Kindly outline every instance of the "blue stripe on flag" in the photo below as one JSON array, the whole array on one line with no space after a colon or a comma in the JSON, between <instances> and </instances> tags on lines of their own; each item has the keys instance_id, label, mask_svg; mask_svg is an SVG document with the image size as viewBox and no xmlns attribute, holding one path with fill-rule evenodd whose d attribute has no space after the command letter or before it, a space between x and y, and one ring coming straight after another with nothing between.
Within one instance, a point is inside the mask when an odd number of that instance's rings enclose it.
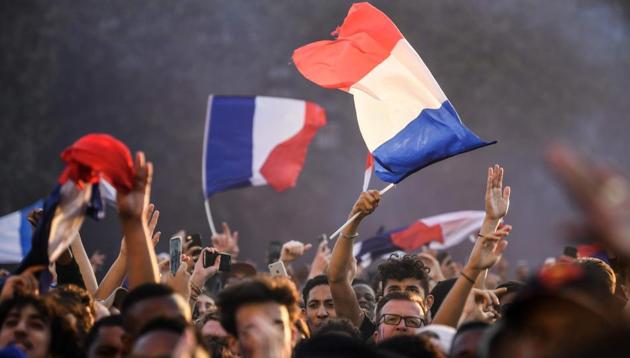
<instances>
[{"instance_id":1,"label":"blue stripe on flag","mask_svg":"<svg viewBox=\"0 0 630 358\"><path fill-rule=\"evenodd\" d=\"M209 121L206 144L205 181L204 185L206 196L209 197L216 192L236 187L249 186L252 175L253 135L253 120L255 109L255 97L238 97L214 96L210 105Z\"/></svg>"},{"instance_id":2,"label":"blue stripe on flag","mask_svg":"<svg viewBox=\"0 0 630 358\"><path fill-rule=\"evenodd\" d=\"M28 207L24 208L20 210L20 225L19 229L20 235L20 245L22 253L22 257L27 255L31 248L32 232L33 232L30 224L28 220L28 216L30 212L34 209L38 208L42 208L43 202L44 201L40 200Z\"/></svg>"},{"instance_id":3,"label":"blue stripe on flag","mask_svg":"<svg viewBox=\"0 0 630 358\"><path fill-rule=\"evenodd\" d=\"M389 140L381 145L372 153L375 159L375 174L382 180L386 182L397 183L417 171L431 164L465 152L496 143L483 141L463 125L451 103L447 99L439 109L425 109L402 130Z\"/></svg>"}]
</instances>

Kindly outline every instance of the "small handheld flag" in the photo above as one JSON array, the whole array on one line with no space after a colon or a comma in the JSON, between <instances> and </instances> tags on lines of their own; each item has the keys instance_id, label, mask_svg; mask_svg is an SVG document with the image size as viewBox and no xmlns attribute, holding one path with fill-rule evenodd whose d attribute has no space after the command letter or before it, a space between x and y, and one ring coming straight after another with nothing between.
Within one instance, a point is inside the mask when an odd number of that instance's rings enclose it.
<instances>
[{"instance_id":1,"label":"small handheld flag","mask_svg":"<svg viewBox=\"0 0 630 358\"><path fill-rule=\"evenodd\" d=\"M32 230L28 218L29 213L33 210L42 207L43 202L40 200L29 206L4 216L0 217L0 263L19 263L30 250L31 246Z\"/></svg>"},{"instance_id":2,"label":"small handheld flag","mask_svg":"<svg viewBox=\"0 0 630 358\"><path fill-rule=\"evenodd\" d=\"M361 266L366 267L374 260L397 251L411 252L427 244L431 249L442 250L455 246L480 229L485 215L485 211L458 211L421 219L408 226L396 229L376 236L354 244L353 252Z\"/></svg>"},{"instance_id":3,"label":"small handheld flag","mask_svg":"<svg viewBox=\"0 0 630 358\"><path fill-rule=\"evenodd\" d=\"M480 139L464 126L455 110L423 61L394 24L386 15L368 3L356 3L350 9L343 23L336 32L337 39L329 41L317 41L294 50L293 58L296 67L304 77L323 87L343 90L353 94L359 127L365 142L375 161L375 174L385 182L397 183L418 170L438 161L491 144Z\"/></svg>"},{"instance_id":4,"label":"small handheld flag","mask_svg":"<svg viewBox=\"0 0 630 358\"><path fill-rule=\"evenodd\" d=\"M362 190L364 192L368 190L372 173L374 170L374 161L373 157L370 152L367 154L366 165L366 169L365 169L363 185Z\"/></svg>"}]
</instances>

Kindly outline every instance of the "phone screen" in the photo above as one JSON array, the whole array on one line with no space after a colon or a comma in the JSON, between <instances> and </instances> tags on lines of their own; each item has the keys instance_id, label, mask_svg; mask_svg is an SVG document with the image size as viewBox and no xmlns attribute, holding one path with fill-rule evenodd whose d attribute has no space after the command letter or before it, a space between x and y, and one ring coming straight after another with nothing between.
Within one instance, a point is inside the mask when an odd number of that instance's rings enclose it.
<instances>
[{"instance_id":1,"label":"phone screen","mask_svg":"<svg viewBox=\"0 0 630 358\"><path fill-rule=\"evenodd\" d=\"M180 266L181 262L182 248L182 240L181 236L175 236L170 239L170 262L171 274L175 275Z\"/></svg>"}]
</instances>

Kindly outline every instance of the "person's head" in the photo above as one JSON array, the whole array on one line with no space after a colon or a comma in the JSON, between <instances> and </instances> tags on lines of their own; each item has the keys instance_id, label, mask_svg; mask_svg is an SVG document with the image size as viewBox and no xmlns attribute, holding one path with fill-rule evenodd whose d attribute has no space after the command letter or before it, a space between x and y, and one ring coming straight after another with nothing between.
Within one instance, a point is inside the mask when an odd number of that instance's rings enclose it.
<instances>
[{"instance_id":1,"label":"person's head","mask_svg":"<svg viewBox=\"0 0 630 358\"><path fill-rule=\"evenodd\" d=\"M497 288L504 288L507 290L504 294L499 297L500 309L502 314L506 312L512 304L518 295L519 292L523 289L524 285L523 283L516 281L508 281L498 285Z\"/></svg>"},{"instance_id":2,"label":"person's head","mask_svg":"<svg viewBox=\"0 0 630 358\"><path fill-rule=\"evenodd\" d=\"M593 272L593 274L599 276L601 281L606 283L609 290L611 294L615 295L616 283L616 276L612 268L606 263L602 260L597 258L591 257L584 257L576 260L575 262L579 265L583 266L585 269Z\"/></svg>"},{"instance_id":3,"label":"person's head","mask_svg":"<svg viewBox=\"0 0 630 358\"><path fill-rule=\"evenodd\" d=\"M440 268L443 274L446 279L453 278L457 276L459 272L459 268L457 264L450 255L446 251L438 253L436 258L440 264Z\"/></svg>"},{"instance_id":4,"label":"person's head","mask_svg":"<svg viewBox=\"0 0 630 358\"><path fill-rule=\"evenodd\" d=\"M304 303L304 310L307 320L307 322L311 330L316 330L330 318L336 317L336 313L328 280L325 275L319 275L307 281L302 291Z\"/></svg>"},{"instance_id":5,"label":"person's head","mask_svg":"<svg viewBox=\"0 0 630 358\"><path fill-rule=\"evenodd\" d=\"M376 319L377 328L373 336L375 342L379 342L388 338L398 335L416 335L422 327L427 324L426 311L421 297L417 295L407 292L393 292L383 297L379 302L376 309Z\"/></svg>"},{"instance_id":6,"label":"person's head","mask_svg":"<svg viewBox=\"0 0 630 358\"><path fill-rule=\"evenodd\" d=\"M197 320L196 325L197 332L200 332L204 344L213 357L227 357L238 356L238 346L235 338L227 333L225 329L221 326L220 319L218 312L208 312Z\"/></svg>"},{"instance_id":7,"label":"person's head","mask_svg":"<svg viewBox=\"0 0 630 358\"><path fill-rule=\"evenodd\" d=\"M389 355L394 355L401 358L405 357L414 358L440 358L445 357L439 349L433 344L429 338L423 336L411 335L398 335L387 339L378 343L376 349L380 352Z\"/></svg>"},{"instance_id":8,"label":"person's head","mask_svg":"<svg viewBox=\"0 0 630 358\"><path fill-rule=\"evenodd\" d=\"M122 357L123 351L123 337L125 333L122 324L122 317L119 315L114 315L103 318L97 321L92 327L85 340L85 349L87 358L108 357Z\"/></svg>"},{"instance_id":9,"label":"person's head","mask_svg":"<svg viewBox=\"0 0 630 358\"><path fill-rule=\"evenodd\" d=\"M0 348L4 348L12 344L22 351L27 357L32 358L47 357L51 355L54 314L42 298L31 296L18 296L4 302L0 306Z\"/></svg>"},{"instance_id":10,"label":"person's head","mask_svg":"<svg viewBox=\"0 0 630 358\"><path fill-rule=\"evenodd\" d=\"M459 327L455 336L452 342L449 357L456 358L473 358L478 357L478 346L485 331L489 326L489 324L481 321L472 321L463 324Z\"/></svg>"},{"instance_id":11,"label":"person's head","mask_svg":"<svg viewBox=\"0 0 630 358\"><path fill-rule=\"evenodd\" d=\"M215 302L211 297L205 294L200 294L196 302L196 310L197 316L202 316L210 312L216 311L216 307Z\"/></svg>"},{"instance_id":12,"label":"person's head","mask_svg":"<svg viewBox=\"0 0 630 358\"><path fill-rule=\"evenodd\" d=\"M382 290L382 294L385 295L395 292L401 292L403 291L418 295L424 298L429 294L429 268L425 266L421 259L415 255L405 255L401 257L392 255L389 259L379 265L378 269Z\"/></svg>"},{"instance_id":13,"label":"person's head","mask_svg":"<svg viewBox=\"0 0 630 358\"><path fill-rule=\"evenodd\" d=\"M297 332L294 324L298 318L300 313L298 293L294 285L289 279L282 277L269 278L265 277L257 277L234 285L225 289L219 294L218 303L221 320L221 324L226 331L238 339L242 357L250 357L256 354L260 348L258 341L262 338L257 334L261 329L260 325L272 326L282 338L282 357L290 357L292 348L297 338Z\"/></svg>"},{"instance_id":14,"label":"person's head","mask_svg":"<svg viewBox=\"0 0 630 358\"><path fill-rule=\"evenodd\" d=\"M139 286L131 290L123 302L121 313L123 317L123 326L128 335L128 339L127 344L132 343L144 325L153 320L159 318L163 318L179 320L190 322L192 317L189 304L178 294L171 288L165 285L152 283L148 283Z\"/></svg>"},{"instance_id":15,"label":"person's head","mask_svg":"<svg viewBox=\"0 0 630 358\"><path fill-rule=\"evenodd\" d=\"M352 287L359 303L359 305L369 319L373 321L374 319L376 304L376 296L375 292L371 286L365 281L360 279L354 279L352 283Z\"/></svg>"},{"instance_id":16,"label":"person's head","mask_svg":"<svg viewBox=\"0 0 630 358\"><path fill-rule=\"evenodd\" d=\"M157 318L144 326L138 335L136 340L131 349L131 356L142 357L170 357L176 349L182 349L178 346L181 342L184 334L189 333L191 342L188 342L188 346L184 350L186 352L179 352L190 354L187 356L204 357L208 357L207 353L202 349L197 339L196 335L192 334L192 330L184 320L179 319Z\"/></svg>"},{"instance_id":17,"label":"person's head","mask_svg":"<svg viewBox=\"0 0 630 358\"><path fill-rule=\"evenodd\" d=\"M96 315L94 301L88 291L72 284L62 285L50 291L44 296L46 300L54 301L55 305L59 310L58 314L63 317L68 323L77 333L80 339L83 339L94 323Z\"/></svg>"},{"instance_id":18,"label":"person's head","mask_svg":"<svg viewBox=\"0 0 630 358\"><path fill-rule=\"evenodd\" d=\"M330 319L319 328L314 334L314 336L331 335L331 334L338 335L344 335L357 340L362 340L361 332L347 319L343 318L334 318Z\"/></svg>"},{"instance_id":19,"label":"person's head","mask_svg":"<svg viewBox=\"0 0 630 358\"><path fill-rule=\"evenodd\" d=\"M293 358L312 358L316 357L337 358L381 358L383 355L378 354L373 348L362 341L344 334L329 333L327 334L316 334L310 339L302 341L296 346Z\"/></svg>"}]
</instances>

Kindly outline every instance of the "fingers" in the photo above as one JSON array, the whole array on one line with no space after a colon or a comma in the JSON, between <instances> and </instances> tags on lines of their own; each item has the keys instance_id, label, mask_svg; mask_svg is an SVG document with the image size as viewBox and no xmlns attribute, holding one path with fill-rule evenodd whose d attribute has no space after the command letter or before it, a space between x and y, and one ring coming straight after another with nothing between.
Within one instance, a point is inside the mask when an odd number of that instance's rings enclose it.
<instances>
[{"instance_id":1,"label":"fingers","mask_svg":"<svg viewBox=\"0 0 630 358\"><path fill-rule=\"evenodd\" d=\"M231 236L231 233L229 225L225 222L223 222L222 225L223 229L223 233L229 236Z\"/></svg>"},{"instance_id":2,"label":"fingers","mask_svg":"<svg viewBox=\"0 0 630 358\"><path fill-rule=\"evenodd\" d=\"M498 297L501 297L506 294L508 293L508 289L505 287L501 287L503 288L498 288L494 290L493 289L493 293Z\"/></svg>"},{"instance_id":3,"label":"fingers","mask_svg":"<svg viewBox=\"0 0 630 358\"><path fill-rule=\"evenodd\" d=\"M159 243L161 236L161 232L159 231L155 233L152 238L152 244L154 247Z\"/></svg>"},{"instance_id":4,"label":"fingers","mask_svg":"<svg viewBox=\"0 0 630 358\"><path fill-rule=\"evenodd\" d=\"M303 252L305 252L311 249L312 248L312 244L309 243L309 244L304 245L303 250Z\"/></svg>"},{"instance_id":5,"label":"fingers","mask_svg":"<svg viewBox=\"0 0 630 358\"><path fill-rule=\"evenodd\" d=\"M503 191L503 198L507 200L508 199L509 199L511 192L511 187L507 186L506 186Z\"/></svg>"},{"instance_id":6,"label":"fingers","mask_svg":"<svg viewBox=\"0 0 630 358\"><path fill-rule=\"evenodd\" d=\"M148 214L147 219L149 223L149 229L151 234L153 234L158 222L159 217L160 213L159 210L154 210L155 207L154 204L150 204L149 207L148 212L151 214Z\"/></svg>"}]
</instances>

